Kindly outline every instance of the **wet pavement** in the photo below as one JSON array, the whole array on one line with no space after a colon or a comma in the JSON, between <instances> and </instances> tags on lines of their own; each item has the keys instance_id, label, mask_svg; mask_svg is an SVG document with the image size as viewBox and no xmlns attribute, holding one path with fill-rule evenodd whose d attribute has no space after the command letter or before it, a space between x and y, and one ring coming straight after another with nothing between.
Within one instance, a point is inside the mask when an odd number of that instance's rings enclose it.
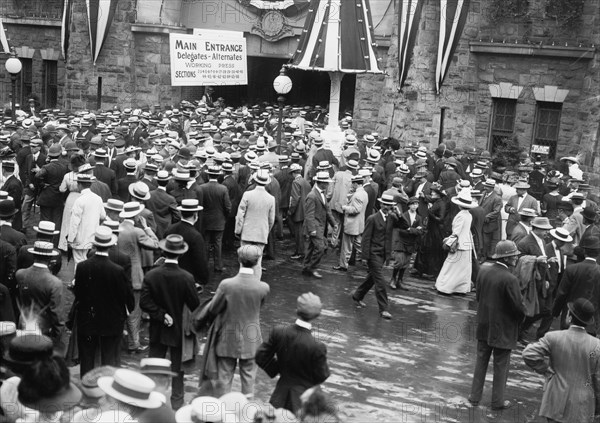
<instances>
[{"instance_id":1,"label":"wet pavement","mask_svg":"<svg viewBox=\"0 0 600 423\"><path fill-rule=\"evenodd\" d=\"M499 413L490 409L492 370L489 366L483 398L479 407L471 407L467 401L473 373L476 348L475 332L476 306L474 294L463 296L441 296L431 289L433 282L405 276L410 291L388 291L392 321L380 319L373 291L365 299L367 308L357 309L350 298L351 293L366 276L366 267L351 265L349 273L336 272L332 268L337 262L338 253L330 250L319 267L324 279L318 280L301 275L301 262L288 259L294 250L288 241L277 241L277 259L263 261L263 279L271 285L271 293L261 313L263 337L267 338L271 325L292 323L295 319L296 298L302 293L310 291L321 297L324 309L319 319L315 322L314 335L327 345L331 375L322 388L332 397L345 421L352 422L544 422L537 414L542 393L543 379L525 366L521 357L522 347L513 351L506 395L516 406ZM194 398L197 390L199 357L185 365L186 402ZM255 394L258 400L268 401L277 379L270 379L262 370L258 370ZM214 291L219 281L236 273L237 267L233 253L225 253L226 271L221 275L213 275L206 292ZM123 358L126 366L135 367L144 354L125 354ZM61 272L62 280L71 280L72 263ZM233 389L240 388L239 378L236 374ZM144 324L143 342L147 342L147 324Z\"/></svg>"}]
</instances>

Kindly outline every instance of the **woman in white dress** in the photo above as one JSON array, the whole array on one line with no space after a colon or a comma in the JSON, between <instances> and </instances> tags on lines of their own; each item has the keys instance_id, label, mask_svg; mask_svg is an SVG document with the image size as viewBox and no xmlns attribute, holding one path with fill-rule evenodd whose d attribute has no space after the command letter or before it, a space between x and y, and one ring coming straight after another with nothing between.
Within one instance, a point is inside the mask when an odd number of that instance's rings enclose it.
<instances>
[{"instance_id":1,"label":"woman in white dress","mask_svg":"<svg viewBox=\"0 0 600 423\"><path fill-rule=\"evenodd\" d=\"M459 206L460 210L452 222L452 236L457 238L457 247L455 252L449 252L436 281L435 287L440 293L447 294L464 294L471 291L471 282L473 251L474 245L471 230L472 216L468 210L477 206L477 202L473 201L470 189L462 189L456 196L451 199L453 203Z\"/></svg>"},{"instance_id":2,"label":"woman in white dress","mask_svg":"<svg viewBox=\"0 0 600 423\"><path fill-rule=\"evenodd\" d=\"M78 190L78 186L76 181L76 177L79 167L85 163L85 158L79 154L74 154L70 160L70 164L71 172L68 172L63 178L63 180L59 188L60 192L69 193L65 203L60 233L58 248L64 252L68 251L67 237L68 233L72 207L76 199L81 195Z\"/></svg>"}]
</instances>

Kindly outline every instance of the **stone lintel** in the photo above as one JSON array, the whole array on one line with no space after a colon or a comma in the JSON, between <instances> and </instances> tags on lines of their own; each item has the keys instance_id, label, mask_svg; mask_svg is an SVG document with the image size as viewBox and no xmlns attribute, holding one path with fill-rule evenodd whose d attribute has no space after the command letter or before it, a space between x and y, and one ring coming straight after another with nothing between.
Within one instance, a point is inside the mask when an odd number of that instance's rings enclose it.
<instances>
[{"instance_id":1,"label":"stone lintel","mask_svg":"<svg viewBox=\"0 0 600 423\"><path fill-rule=\"evenodd\" d=\"M60 28L62 25L62 21L59 19L44 18L24 17L23 18L17 17L3 16L2 19L3 24L42 26L56 27Z\"/></svg>"},{"instance_id":2,"label":"stone lintel","mask_svg":"<svg viewBox=\"0 0 600 423\"><path fill-rule=\"evenodd\" d=\"M470 42L469 46L472 53L512 55L527 56L562 58L568 58L585 59L590 60L594 58L595 48L587 47L579 47L561 46L518 44L483 42Z\"/></svg>"},{"instance_id":3,"label":"stone lintel","mask_svg":"<svg viewBox=\"0 0 600 423\"><path fill-rule=\"evenodd\" d=\"M186 34L188 33L188 29L184 27L173 26L157 24L148 24L136 23L131 25L131 31L135 33L145 33L164 34L175 33Z\"/></svg>"}]
</instances>

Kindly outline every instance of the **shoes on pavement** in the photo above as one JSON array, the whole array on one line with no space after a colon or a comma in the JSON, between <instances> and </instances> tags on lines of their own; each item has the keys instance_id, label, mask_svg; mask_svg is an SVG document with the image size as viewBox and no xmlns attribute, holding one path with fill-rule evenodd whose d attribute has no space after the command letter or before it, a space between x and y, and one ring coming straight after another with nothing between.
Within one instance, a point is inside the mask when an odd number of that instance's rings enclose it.
<instances>
[{"instance_id":1,"label":"shoes on pavement","mask_svg":"<svg viewBox=\"0 0 600 423\"><path fill-rule=\"evenodd\" d=\"M295 254L290 257L293 260L297 260L303 258L303 255L299 254Z\"/></svg>"},{"instance_id":2,"label":"shoes on pavement","mask_svg":"<svg viewBox=\"0 0 600 423\"><path fill-rule=\"evenodd\" d=\"M398 289L398 286L396 282L394 281L393 281L389 283L389 287L394 290Z\"/></svg>"},{"instance_id":3,"label":"shoes on pavement","mask_svg":"<svg viewBox=\"0 0 600 423\"><path fill-rule=\"evenodd\" d=\"M355 304L358 308L365 308L366 306L366 305L363 301L359 300L354 297L354 294L352 294L351 297Z\"/></svg>"},{"instance_id":4,"label":"shoes on pavement","mask_svg":"<svg viewBox=\"0 0 600 423\"><path fill-rule=\"evenodd\" d=\"M471 406L475 407L479 406L479 401L472 400L469 396L468 401L469 402Z\"/></svg>"},{"instance_id":5,"label":"shoes on pavement","mask_svg":"<svg viewBox=\"0 0 600 423\"><path fill-rule=\"evenodd\" d=\"M322 275L319 273L315 271L313 271L311 276L315 278L320 279L322 278Z\"/></svg>"},{"instance_id":6,"label":"shoes on pavement","mask_svg":"<svg viewBox=\"0 0 600 423\"><path fill-rule=\"evenodd\" d=\"M406 291L410 291L410 290L406 285L401 282L398 286L399 289L402 290Z\"/></svg>"},{"instance_id":7,"label":"shoes on pavement","mask_svg":"<svg viewBox=\"0 0 600 423\"><path fill-rule=\"evenodd\" d=\"M323 276L319 273L315 271L307 270L303 270L301 274L319 279L323 278L321 277Z\"/></svg>"},{"instance_id":8,"label":"shoes on pavement","mask_svg":"<svg viewBox=\"0 0 600 423\"><path fill-rule=\"evenodd\" d=\"M498 405L492 405L492 410L502 410L510 408L514 405L513 403L507 400L505 400L502 404Z\"/></svg>"},{"instance_id":9,"label":"shoes on pavement","mask_svg":"<svg viewBox=\"0 0 600 423\"><path fill-rule=\"evenodd\" d=\"M333 269L338 271L342 271L346 272L348 269L345 267L344 267L337 265L338 266L333 266Z\"/></svg>"},{"instance_id":10,"label":"shoes on pavement","mask_svg":"<svg viewBox=\"0 0 600 423\"><path fill-rule=\"evenodd\" d=\"M384 311L380 313L380 315L383 319L387 320L391 320L392 319L392 315L387 311Z\"/></svg>"}]
</instances>

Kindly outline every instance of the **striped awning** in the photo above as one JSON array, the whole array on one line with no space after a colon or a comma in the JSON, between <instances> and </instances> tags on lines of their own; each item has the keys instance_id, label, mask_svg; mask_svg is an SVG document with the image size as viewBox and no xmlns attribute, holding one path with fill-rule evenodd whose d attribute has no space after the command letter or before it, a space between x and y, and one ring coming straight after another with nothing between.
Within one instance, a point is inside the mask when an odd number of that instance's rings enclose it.
<instances>
[{"instance_id":1,"label":"striped awning","mask_svg":"<svg viewBox=\"0 0 600 423\"><path fill-rule=\"evenodd\" d=\"M290 66L288 67L306 70L352 73L381 73L379 62L374 50L375 44L373 33L373 27L368 0L311 0L304 28Z\"/></svg>"},{"instance_id":2,"label":"striped awning","mask_svg":"<svg viewBox=\"0 0 600 423\"><path fill-rule=\"evenodd\" d=\"M116 9L119 0L86 0L88 16L88 22L90 38L90 46L93 63L95 64L104 43L107 37Z\"/></svg>"},{"instance_id":3,"label":"striped awning","mask_svg":"<svg viewBox=\"0 0 600 423\"><path fill-rule=\"evenodd\" d=\"M436 72L436 91L439 95L440 90L449 68L455 51L457 47L467 20L470 0L440 0L441 11L437 61Z\"/></svg>"},{"instance_id":4,"label":"striped awning","mask_svg":"<svg viewBox=\"0 0 600 423\"><path fill-rule=\"evenodd\" d=\"M398 50L399 72L399 83L398 88L401 89L406 79L410 65L417 33L418 31L423 5L426 0L400 0L398 6Z\"/></svg>"},{"instance_id":5,"label":"striped awning","mask_svg":"<svg viewBox=\"0 0 600 423\"><path fill-rule=\"evenodd\" d=\"M2 51L5 53L10 53L8 42L2 21L2 17L0 15L0 46L2 47Z\"/></svg>"}]
</instances>

